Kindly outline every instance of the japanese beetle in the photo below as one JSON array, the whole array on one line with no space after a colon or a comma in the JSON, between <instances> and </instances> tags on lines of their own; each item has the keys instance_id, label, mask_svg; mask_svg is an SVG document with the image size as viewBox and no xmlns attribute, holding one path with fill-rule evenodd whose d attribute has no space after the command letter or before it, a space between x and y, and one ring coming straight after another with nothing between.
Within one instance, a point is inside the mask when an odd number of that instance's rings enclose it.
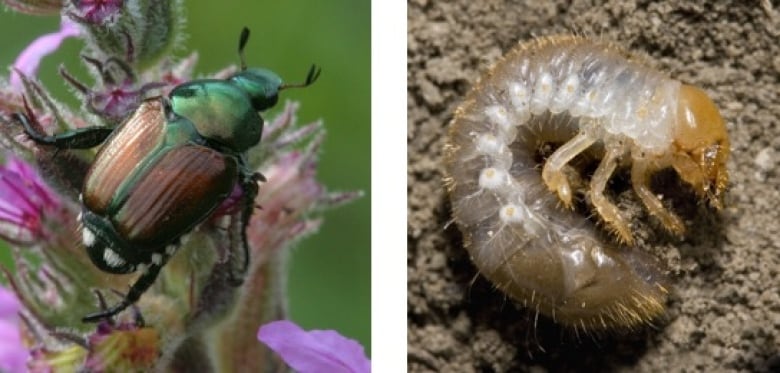
<instances>
[{"instance_id":1,"label":"japanese beetle","mask_svg":"<svg viewBox=\"0 0 780 373\"><path fill-rule=\"evenodd\" d=\"M308 86L318 78L320 70L312 65L304 84L284 84L279 76L271 71L259 68L247 68L243 51L249 36L249 29L243 28L239 41L240 71L225 80L213 79L194 80L174 87L167 97L156 97L145 100L131 115L115 128L95 126L52 136L37 131L32 113L16 115L28 136L37 143L64 149L84 149L103 144L87 174L81 194L81 216L83 243L91 260L99 269L113 274L142 273L119 304L84 317L83 321L92 322L111 317L133 304L153 284L161 269L175 252L183 236L209 217L231 193L237 184L243 190L239 216L244 272L249 259L245 231L254 208L254 201L262 175L250 171L245 159L246 152L260 142L264 122L259 113L277 104L279 91L286 88ZM236 282L241 283L243 270Z\"/></svg>"}]
</instances>

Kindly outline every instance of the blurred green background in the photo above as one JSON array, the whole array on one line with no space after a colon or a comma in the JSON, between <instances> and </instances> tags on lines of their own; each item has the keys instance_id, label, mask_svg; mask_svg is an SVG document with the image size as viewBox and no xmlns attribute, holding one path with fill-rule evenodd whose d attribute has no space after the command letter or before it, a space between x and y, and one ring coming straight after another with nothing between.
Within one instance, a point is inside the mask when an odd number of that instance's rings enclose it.
<instances>
[{"instance_id":1,"label":"blurred green background","mask_svg":"<svg viewBox=\"0 0 780 373\"><path fill-rule=\"evenodd\" d=\"M283 94L280 100L291 99L300 101L299 122L305 123L322 118L327 129L327 136L320 155L319 178L330 190L362 190L367 193L362 199L324 214L325 221L319 233L306 239L293 250L289 283L291 317L306 329L334 329L362 343L370 355L370 2L366 0L341 0L317 2L301 0L275 1L185 1L188 37L176 55L181 57L198 50L200 58L196 68L196 76L214 72L230 64L237 64L237 40L241 27L246 26L253 31L245 52L249 66L262 66L275 71L287 81L302 81L312 62L322 67L322 76L312 87ZM6 67L11 65L19 52L39 35L56 31L60 25L58 17L36 17L0 10L0 74L7 76ZM38 76L57 98L71 104L75 101L56 72L61 62L78 77L87 77L77 59L83 43L69 38L60 50L43 61ZM0 262L11 263L4 246L0 251ZM271 111L264 117L272 119L277 111Z\"/></svg>"}]
</instances>

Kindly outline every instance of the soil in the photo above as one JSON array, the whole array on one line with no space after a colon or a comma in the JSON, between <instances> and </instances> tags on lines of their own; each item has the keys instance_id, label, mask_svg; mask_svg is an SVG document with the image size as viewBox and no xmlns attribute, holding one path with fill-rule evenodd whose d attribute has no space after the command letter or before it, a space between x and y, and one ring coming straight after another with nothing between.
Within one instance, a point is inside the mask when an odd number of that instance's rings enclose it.
<instances>
[{"instance_id":1,"label":"soil","mask_svg":"<svg viewBox=\"0 0 780 373\"><path fill-rule=\"evenodd\" d=\"M746 2L662 1L445 1L410 0L408 6L408 367L411 372L602 371L752 371L780 371L780 167L780 4L763 1ZM579 334L517 306L477 273L462 246L462 236L451 220L448 201L442 185L442 150L448 123L461 99L480 74L518 42L540 35L575 33L615 41L630 50L648 54L656 67L677 79L706 89L727 121L733 153L729 162L730 185L725 208L718 213L681 197L673 210L685 218L689 232L683 240L667 236L628 195L617 190L620 206L630 209L641 246L667 262L674 286L666 315L652 326L636 332L593 335ZM661 177L660 186L677 182L675 178Z\"/></svg>"}]
</instances>

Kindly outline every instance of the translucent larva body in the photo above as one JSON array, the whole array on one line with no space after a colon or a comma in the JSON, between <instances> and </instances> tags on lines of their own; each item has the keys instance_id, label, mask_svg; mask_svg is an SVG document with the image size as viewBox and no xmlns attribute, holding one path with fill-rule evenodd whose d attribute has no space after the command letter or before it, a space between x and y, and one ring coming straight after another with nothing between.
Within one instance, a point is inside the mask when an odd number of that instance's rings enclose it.
<instances>
[{"instance_id":1,"label":"translucent larva body","mask_svg":"<svg viewBox=\"0 0 780 373\"><path fill-rule=\"evenodd\" d=\"M630 166L633 189L653 217L674 234L684 233L683 221L665 207L648 186L653 172L670 167L702 197L719 209L727 180L725 164L730 149L726 130L717 108L703 91L669 78L647 67L642 60L613 45L574 36L558 36L538 39L519 45L482 77L457 110L450 127L445 153L446 183L450 193L454 220L463 232L465 245L480 272L506 293L527 306L563 324L586 329L632 328L649 322L663 312L668 288L663 268L654 258L634 247L630 225L604 194L607 182L618 166ZM599 234L597 226L573 210L569 162L586 151L600 160L587 185L586 199L596 214L617 237L615 243ZM539 151L544 144L563 144L540 163Z\"/></svg>"}]
</instances>

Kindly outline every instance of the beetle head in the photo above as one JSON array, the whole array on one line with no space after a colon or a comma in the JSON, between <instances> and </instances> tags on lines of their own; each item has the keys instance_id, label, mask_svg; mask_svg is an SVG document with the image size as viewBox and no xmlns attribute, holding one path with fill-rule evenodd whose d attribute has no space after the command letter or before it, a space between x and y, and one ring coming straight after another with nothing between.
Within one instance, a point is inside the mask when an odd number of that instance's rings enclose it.
<instances>
[{"instance_id":1,"label":"beetle head","mask_svg":"<svg viewBox=\"0 0 780 373\"><path fill-rule=\"evenodd\" d=\"M319 76L321 70L313 64L310 69L305 82L292 84L283 84L281 78L275 73L267 69L259 68L248 68L245 60L244 49L249 37L249 32L248 28L244 27L241 33L239 43L239 53L241 64L241 71L233 75L229 80L246 91L251 98L253 107L258 111L262 111L274 106L278 100L278 95L280 90L288 88L305 87L316 81Z\"/></svg>"},{"instance_id":2,"label":"beetle head","mask_svg":"<svg viewBox=\"0 0 780 373\"><path fill-rule=\"evenodd\" d=\"M682 179L691 184L700 195L707 197L711 205L717 208L722 207L722 195L728 182L728 175L726 164L730 151L730 146L725 124L716 106L702 89L683 84L680 88L678 103L677 123L674 140L676 147L674 166Z\"/></svg>"},{"instance_id":3,"label":"beetle head","mask_svg":"<svg viewBox=\"0 0 780 373\"><path fill-rule=\"evenodd\" d=\"M269 70L261 68L251 68L236 73L230 80L245 90L250 97L253 107L258 111L263 111L274 106L278 100L279 90L283 87L281 78L276 74Z\"/></svg>"}]
</instances>

